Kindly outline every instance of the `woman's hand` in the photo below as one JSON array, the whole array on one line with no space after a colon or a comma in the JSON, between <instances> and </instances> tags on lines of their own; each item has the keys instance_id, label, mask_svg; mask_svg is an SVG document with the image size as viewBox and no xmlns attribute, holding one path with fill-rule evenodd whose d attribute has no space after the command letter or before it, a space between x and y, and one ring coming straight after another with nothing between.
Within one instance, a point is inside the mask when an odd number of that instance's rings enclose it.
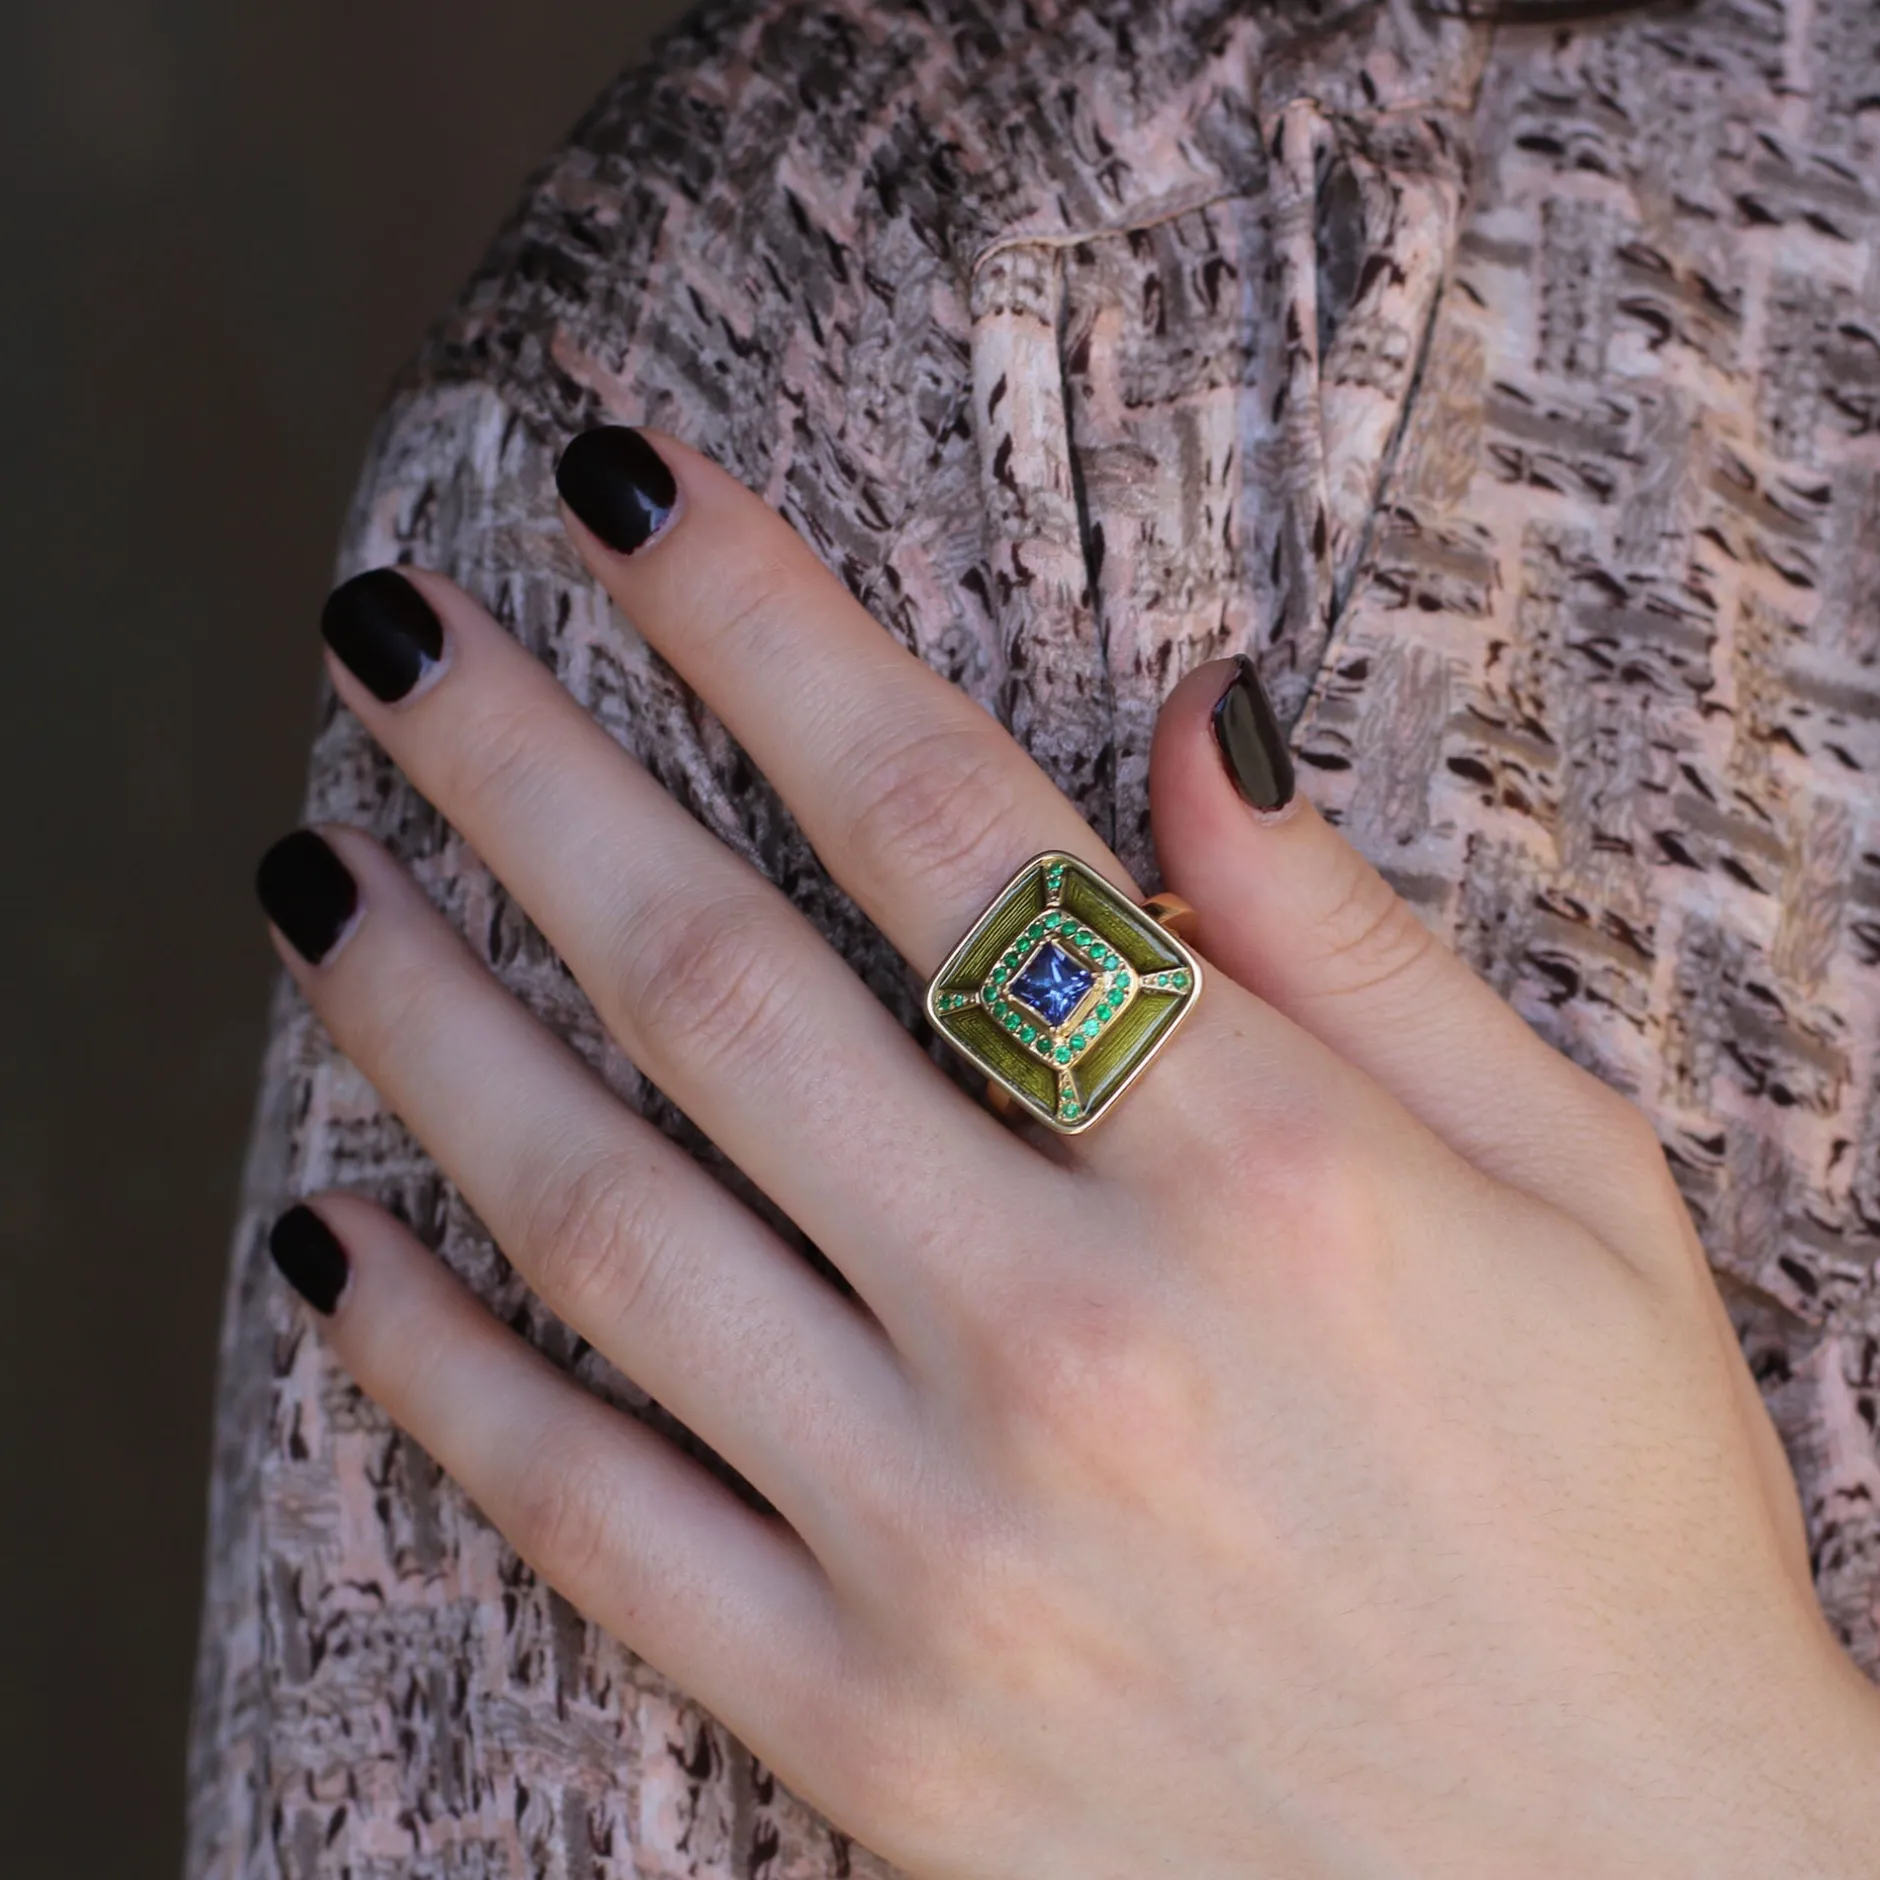
<instances>
[{"instance_id":1,"label":"woman's hand","mask_svg":"<svg viewBox=\"0 0 1880 1880\"><path fill-rule=\"evenodd\" d=\"M1261 817L1235 792L1206 721L1233 664L1190 673L1165 706L1152 762L1156 833L1169 886L1196 904L1209 977L1192 1014L1114 1112L1074 1139L1008 1128L946 1077L779 892L703 831L467 596L436 575L375 573L339 592L327 618L344 700L537 920L624 1049L833 1260L865 1305L843 1298L685 1153L618 1102L476 964L393 861L354 831L289 837L261 871L282 954L340 1045L429 1148L545 1302L758 1486L784 1518L764 1518L645 1426L598 1403L509 1333L386 1213L340 1194L285 1216L274 1243L341 1359L560 1591L711 1709L802 1796L898 1866L931 1879L1868 1874L1880 1871L1877 1702L1818 1614L1792 1485L1652 1133L1637 1111L1541 1043L1311 810ZM773 779L832 874L924 978L1028 856L1063 848L1134 894L1118 862L999 726L884 633L781 518L707 459L663 434L599 431L573 446L560 473L575 544L612 597Z\"/></svg>"}]
</instances>

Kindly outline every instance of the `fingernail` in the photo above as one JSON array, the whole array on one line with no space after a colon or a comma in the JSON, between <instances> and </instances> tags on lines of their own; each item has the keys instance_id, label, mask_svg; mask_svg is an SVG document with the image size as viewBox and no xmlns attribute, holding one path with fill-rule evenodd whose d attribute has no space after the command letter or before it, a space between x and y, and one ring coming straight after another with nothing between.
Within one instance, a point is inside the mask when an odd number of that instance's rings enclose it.
<instances>
[{"instance_id":1,"label":"fingernail","mask_svg":"<svg viewBox=\"0 0 1880 1880\"><path fill-rule=\"evenodd\" d=\"M439 661L444 647L441 621L417 587L391 568L383 568L361 574L332 591L321 617L321 634L338 658L382 703L393 703L404 698Z\"/></svg>"},{"instance_id":2,"label":"fingernail","mask_svg":"<svg viewBox=\"0 0 1880 1880\"><path fill-rule=\"evenodd\" d=\"M303 829L292 832L269 848L257 868L255 886L264 911L298 954L309 964L319 964L333 949L358 909L357 883L333 849L314 831Z\"/></svg>"},{"instance_id":3,"label":"fingernail","mask_svg":"<svg viewBox=\"0 0 1880 1880\"><path fill-rule=\"evenodd\" d=\"M308 1304L327 1317L332 1314L350 1273L349 1262L341 1243L318 1214L304 1205L293 1206L275 1222L269 1237L269 1250L278 1270Z\"/></svg>"},{"instance_id":4,"label":"fingernail","mask_svg":"<svg viewBox=\"0 0 1880 1880\"><path fill-rule=\"evenodd\" d=\"M1256 810L1274 811L1284 807L1293 797L1295 786L1294 764L1269 699L1252 660L1244 654L1237 657L1235 674L1210 713L1213 732L1229 773L1241 797Z\"/></svg>"},{"instance_id":5,"label":"fingernail","mask_svg":"<svg viewBox=\"0 0 1880 1880\"><path fill-rule=\"evenodd\" d=\"M642 546L661 529L670 516L677 498L676 482L664 461L636 428L607 425L578 434L564 450L556 468L557 487L564 501L587 528L618 553L629 554Z\"/></svg>"}]
</instances>

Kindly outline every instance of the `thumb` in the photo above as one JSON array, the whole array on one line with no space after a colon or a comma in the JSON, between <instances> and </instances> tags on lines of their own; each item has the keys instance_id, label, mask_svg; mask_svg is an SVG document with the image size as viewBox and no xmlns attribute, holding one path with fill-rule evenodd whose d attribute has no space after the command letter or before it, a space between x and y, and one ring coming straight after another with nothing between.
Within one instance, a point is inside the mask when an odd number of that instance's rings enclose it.
<instances>
[{"instance_id":1,"label":"thumb","mask_svg":"<svg viewBox=\"0 0 1880 1880\"><path fill-rule=\"evenodd\" d=\"M1251 659L1210 661L1184 677L1164 703L1151 745L1150 792L1153 833L1166 885L1197 908L1199 952L1385 1087L1413 1114L1483 1171L1564 1209L1598 1231L1623 1228L1624 1217L1595 1221L1594 1212L1627 1205L1620 1170L1665 1170L1656 1138L1633 1105L1550 1047L1420 920L1370 863L1296 793L1292 761Z\"/></svg>"}]
</instances>

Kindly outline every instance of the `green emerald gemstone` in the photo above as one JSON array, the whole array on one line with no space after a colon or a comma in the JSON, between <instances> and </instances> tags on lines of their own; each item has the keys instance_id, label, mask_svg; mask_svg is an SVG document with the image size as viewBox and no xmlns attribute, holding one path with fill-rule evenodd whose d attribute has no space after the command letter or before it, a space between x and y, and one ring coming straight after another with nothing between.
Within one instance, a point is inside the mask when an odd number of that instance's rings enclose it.
<instances>
[{"instance_id":1,"label":"green emerald gemstone","mask_svg":"<svg viewBox=\"0 0 1880 1880\"><path fill-rule=\"evenodd\" d=\"M1020 1035L1023 1042L1032 1043L1037 1036L1036 1027L1028 1023L1021 1027Z\"/></svg>"},{"instance_id":2,"label":"green emerald gemstone","mask_svg":"<svg viewBox=\"0 0 1880 1880\"><path fill-rule=\"evenodd\" d=\"M1071 1052L1068 1047L1060 1045L1053 1054L1055 1061L1061 1064L1070 1062Z\"/></svg>"},{"instance_id":3,"label":"green emerald gemstone","mask_svg":"<svg viewBox=\"0 0 1880 1880\"><path fill-rule=\"evenodd\" d=\"M1081 1030L1081 1035L1086 1039L1094 1039L1100 1027L1096 1021L1092 1020L1084 1024Z\"/></svg>"},{"instance_id":4,"label":"green emerald gemstone","mask_svg":"<svg viewBox=\"0 0 1880 1880\"><path fill-rule=\"evenodd\" d=\"M1186 989L1190 983L1190 976L1186 970L1176 972L1173 982L1178 989Z\"/></svg>"},{"instance_id":5,"label":"green emerald gemstone","mask_svg":"<svg viewBox=\"0 0 1880 1880\"><path fill-rule=\"evenodd\" d=\"M1080 1032L1072 1037L1069 1042L1069 1047L1072 1052L1081 1052L1088 1041L1084 1033Z\"/></svg>"},{"instance_id":6,"label":"green emerald gemstone","mask_svg":"<svg viewBox=\"0 0 1880 1880\"><path fill-rule=\"evenodd\" d=\"M1042 925L1049 929L1055 929L1061 924L1062 916L1055 912L1045 914Z\"/></svg>"},{"instance_id":7,"label":"green emerald gemstone","mask_svg":"<svg viewBox=\"0 0 1880 1880\"><path fill-rule=\"evenodd\" d=\"M1004 965L994 966L990 976L995 981L1001 980L1007 976L1007 969Z\"/></svg>"},{"instance_id":8,"label":"green emerald gemstone","mask_svg":"<svg viewBox=\"0 0 1880 1880\"><path fill-rule=\"evenodd\" d=\"M1098 1021L1107 1021L1113 1010L1112 1004L1107 1000L1099 1003L1096 1009L1095 1015Z\"/></svg>"},{"instance_id":9,"label":"green emerald gemstone","mask_svg":"<svg viewBox=\"0 0 1880 1880\"><path fill-rule=\"evenodd\" d=\"M1017 1013L1008 1009L1002 1016L1002 1022L1007 1030L1016 1031L1020 1022Z\"/></svg>"}]
</instances>

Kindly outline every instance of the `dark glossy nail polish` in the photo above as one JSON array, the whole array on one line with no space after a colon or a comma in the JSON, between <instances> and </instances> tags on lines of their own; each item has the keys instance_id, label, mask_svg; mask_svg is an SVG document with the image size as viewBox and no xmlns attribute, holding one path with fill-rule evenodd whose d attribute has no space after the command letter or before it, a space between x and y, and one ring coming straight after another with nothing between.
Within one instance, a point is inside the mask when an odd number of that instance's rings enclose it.
<instances>
[{"instance_id":1,"label":"dark glossy nail polish","mask_svg":"<svg viewBox=\"0 0 1880 1880\"><path fill-rule=\"evenodd\" d=\"M349 1275L349 1263L341 1243L318 1214L303 1205L296 1205L279 1218L270 1232L269 1249L277 1268L304 1300L325 1316L332 1314Z\"/></svg>"},{"instance_id":2,"label":"dark glossy nail polish","mask_svg":"<svg viewBox=\"0 0 1880 1880\"><path fill-rule=\"evenodd\" d=\"M323 637L343 664L382 702L393 703L405 697L441 658L443 647L442 623L418 588L390 567L364 572L331 592L320 619Z\"/></svg>"},{"instance_id":3,"label":"dark glossy nail polish","mask_svg":"<svg viewBox=\"0 0 1880 1880\"><path fill-rule=\"evenodd\" d=\"M358 907L358 885L332 848L314 831L301 829L279 840L263 857L256 871L256 891L266 914L293 947L310 964L318 964L332 949Z\"/></svg>"},{"instance_id":4,"label":"dark glossy nail polish","mask_svg":"<svg viewBox=\"0 0 1880 1880\"><path fill-rule=\"evenodd\" d=\"M1215 739L1240 796L1255 809L1268 812L1285 807L1295 792L1294 764L1269 699L1250 657L1238 655L1236 673L1212 709L1211 720Z\"/></svg>"},{"instance_id":5,"label":"dark glossy nail polish","mask_svg":"<svg viewBox=\"0 0 1880 1880\"><path fill-rule=\"evenodd\" d=\"M590 530L617 553L632 553L658 532L671 515L677 496L676 482L665 463L637 429L607 425L579 434L565 448L556 469L557 488L566 504Z\"/></svg>"}]
</instances>

